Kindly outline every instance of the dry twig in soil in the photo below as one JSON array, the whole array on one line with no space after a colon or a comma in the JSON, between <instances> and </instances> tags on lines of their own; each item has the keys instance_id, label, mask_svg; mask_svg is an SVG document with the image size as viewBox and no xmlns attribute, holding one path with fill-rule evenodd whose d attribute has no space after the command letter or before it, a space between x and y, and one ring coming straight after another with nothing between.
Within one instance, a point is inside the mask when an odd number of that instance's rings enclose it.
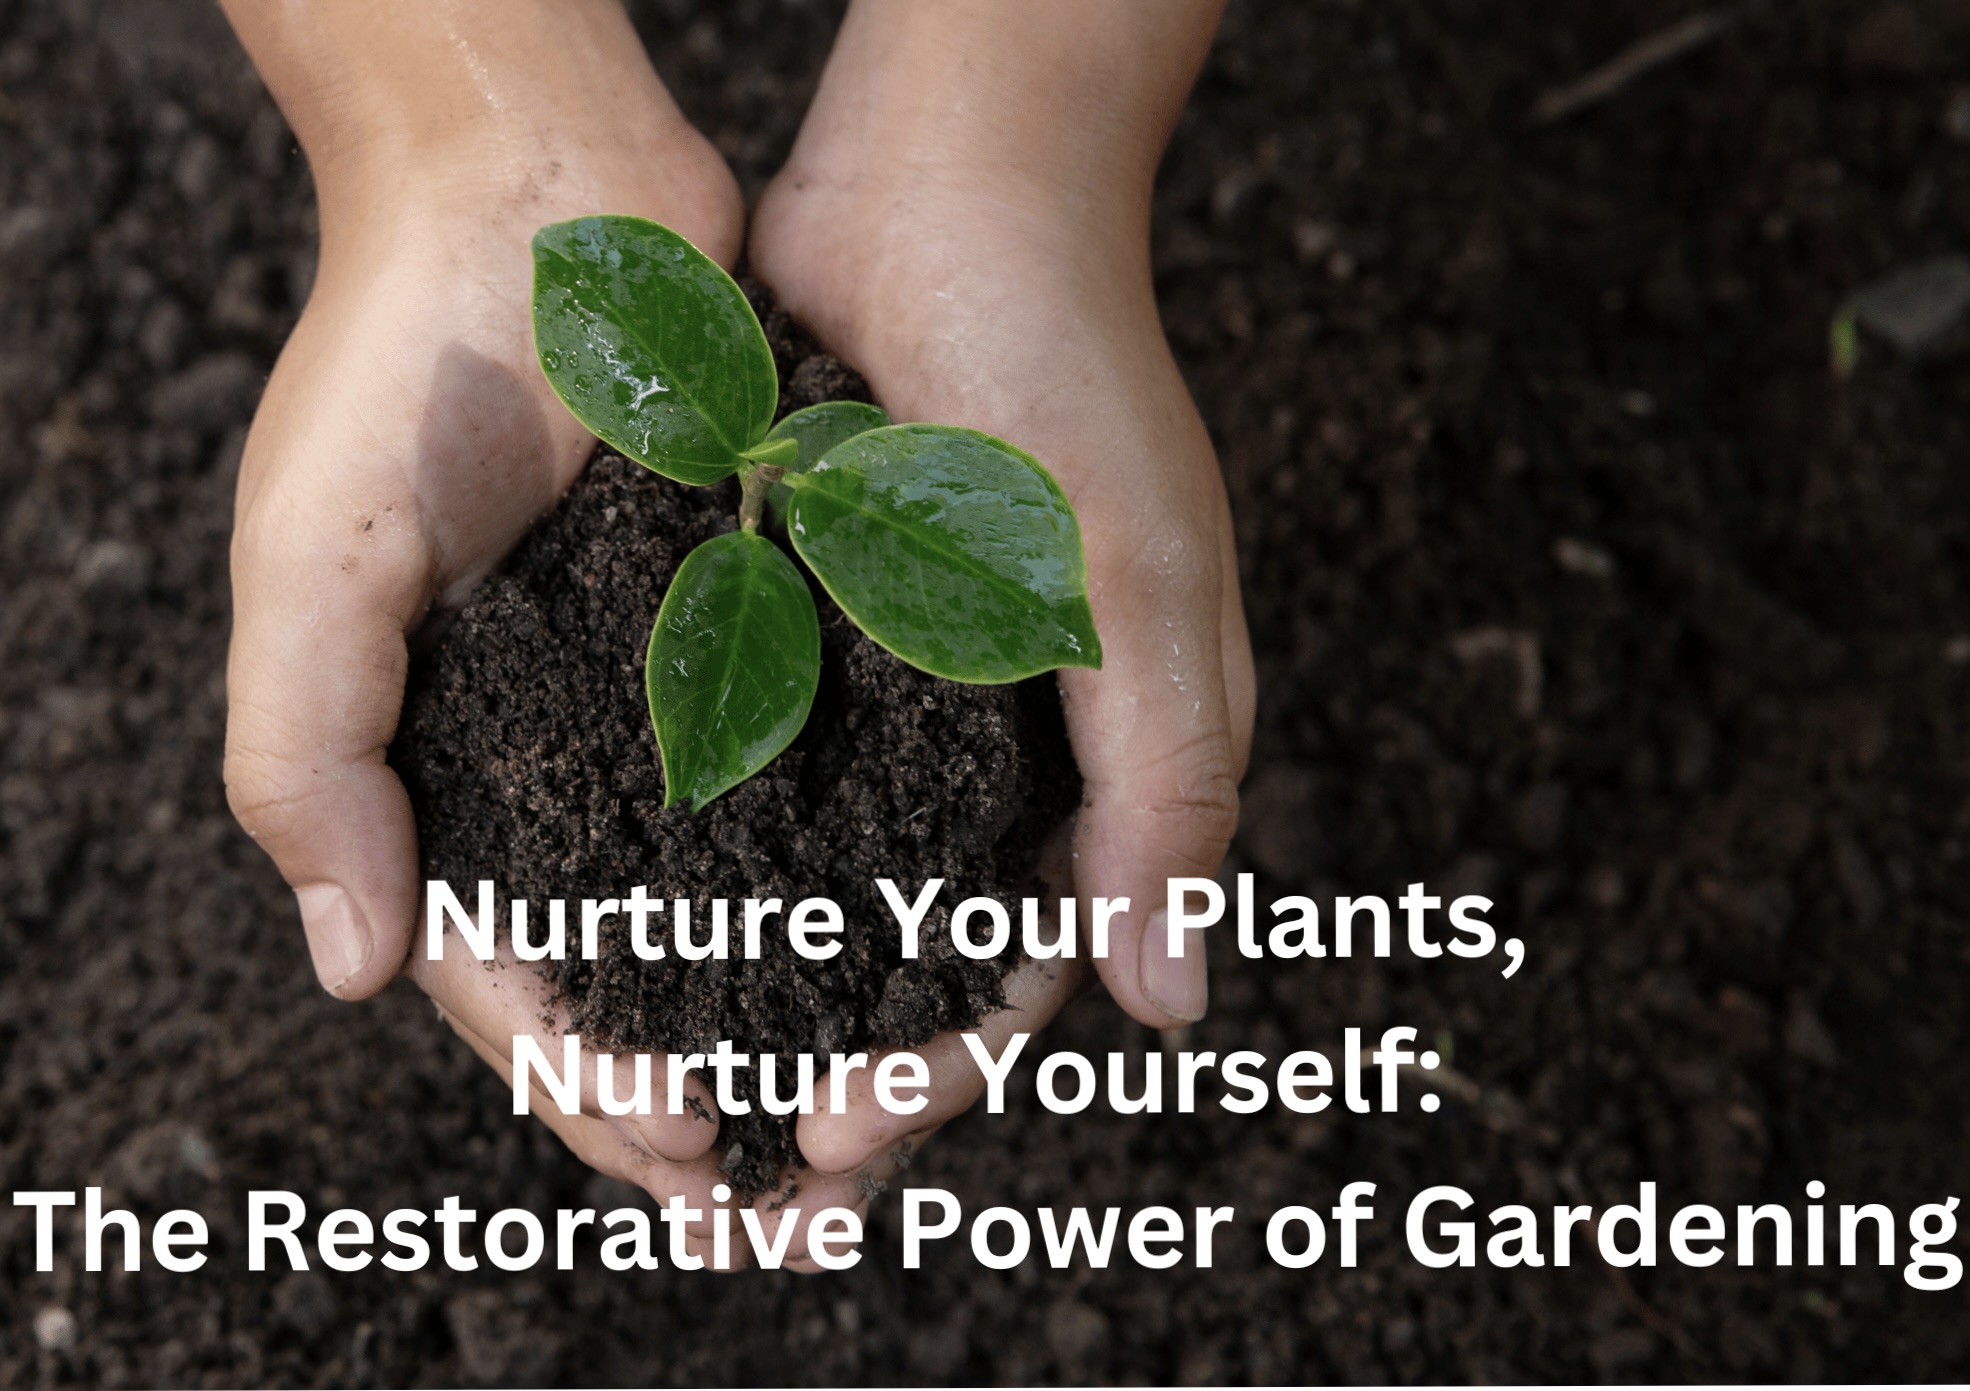
<instances>
[{"instance_id":1,"label":"dry twig in soil","mask_svg":"<svg viewBox=\"0 0 1970 1391\"><path fill-rule=\"evenodd\" d=\"M1527 117L1531 125L1551 125L1612 96L1641 75L1690 52L1720 35L1735 21L1736 14L1727 8L1700 12L1629 47L1620 54L1576 80L1548 91L1533 105Z\"/></svg>"}]
</instances>

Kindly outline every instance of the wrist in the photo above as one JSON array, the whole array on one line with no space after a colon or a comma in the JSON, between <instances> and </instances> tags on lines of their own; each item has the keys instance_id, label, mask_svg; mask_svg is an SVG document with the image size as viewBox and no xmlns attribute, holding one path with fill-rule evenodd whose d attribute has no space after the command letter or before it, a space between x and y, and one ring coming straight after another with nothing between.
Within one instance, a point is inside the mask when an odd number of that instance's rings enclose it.
<instances>
[{"instance_id":1,"label":"wrist","mask_svg":"<svg viewBox=\"0 0 1970 1391\"><path fill-rule=\"evenodd\" d=\"M608 210L695 222L684 230L710 254L729 260L737 251L740 211L729 170L671 102L617 0L421 0L412 6L374 0L224 0L228 14L308 155L320 202L324 251L411 220L454 213L476 222L532 229L547 220Z\"/></svg>"},{"instance_id":2,"label":"wrist","mask_svg":"<svg viewBox=\"0 0 1970 1391\"><path fill-rule=\"evenodd\" d=\"M936 185L944 198L969 192L1039 209L1056 222L1064 212L1105 212L1146 224L1150 194L1160 157L1215 30L1223 0L955 0L928 6L917 0L853 0L788 168L838 182Z\"/></svg>"}]
</instances>

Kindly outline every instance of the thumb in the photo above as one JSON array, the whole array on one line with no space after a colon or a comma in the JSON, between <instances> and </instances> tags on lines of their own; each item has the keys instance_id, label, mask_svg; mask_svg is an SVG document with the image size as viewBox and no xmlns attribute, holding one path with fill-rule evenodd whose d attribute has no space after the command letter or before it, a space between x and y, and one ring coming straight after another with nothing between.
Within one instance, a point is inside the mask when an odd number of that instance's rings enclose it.
<instances>
[{"instance_id":1,"label":"thumb","mask_svg":"<svg viewBox=\"0 0 1970 1391\"><path fill-rule=\"evenodd\" d=\"M296 895L316 972L327 990L348 1000L374 995L396 975L407 954L419 898L416 835L408 795L384 758L398 721L408 662L405 634L428 602L430 566L409 507L352 504L348 497L317 498L319 472L290 469L243 496L232 552L235 622L229 656L225 778L229 803L244 829L270 854Z\"/></svg>"},{"instance_id":2,"label":"thumb","mask_svg":"<svg viewBox=\"0 0 1970 1391\"><path fill-rule=\"evenodd\" d=\"M1087 799L1076 835L1074 880L1088 923L1093 895L1129 899L1129 909L1111 919L1107 957L1095 963L1110 993L1129 1014L1152 1027L1172 1027L1202 1018L1209 1000L1202 937L1169 930L1166 894L1171 877L1215 875L1238 822L1237 784L1248 751L1251 720L1251 658L1225 536L1175 531L1149 537L1097 600L1104 669L1061 672L1069 731L1085 779Z\"/></svg>"}]
</instances>

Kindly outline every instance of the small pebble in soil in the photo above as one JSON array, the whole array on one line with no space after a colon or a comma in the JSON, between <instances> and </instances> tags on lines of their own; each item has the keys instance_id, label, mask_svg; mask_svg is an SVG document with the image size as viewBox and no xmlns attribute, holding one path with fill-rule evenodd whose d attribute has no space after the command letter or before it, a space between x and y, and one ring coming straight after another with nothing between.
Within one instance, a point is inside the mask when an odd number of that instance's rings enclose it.
<instances>
[{"instance_id":1,"label":"small pebble in soil","mask_svg":"<svg viewBox=\"0 0 1970 1391\"><path fill-rule=\"evenodd\" d=\"M52 1305L41 1308L34 1316L33 1327L36 1342L45 1352L63 1352L74 1346L78 1331L77 1322L73 1314L64 1306Z\"/></svg>"}]
</instances>

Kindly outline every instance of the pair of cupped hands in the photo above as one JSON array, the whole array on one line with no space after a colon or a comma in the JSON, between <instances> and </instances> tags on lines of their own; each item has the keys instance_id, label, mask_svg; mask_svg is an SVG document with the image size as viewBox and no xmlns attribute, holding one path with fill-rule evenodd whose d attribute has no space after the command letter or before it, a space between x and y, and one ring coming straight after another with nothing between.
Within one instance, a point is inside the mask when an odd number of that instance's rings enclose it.
<instances>
[{"instance_id":1,"label":"pair of cupped hands","mask_svg":"<svg viewBox=\"0 0 1970 1391\"><path fill-rule=\"evenodd\" d=\"M529 237L543 223L596 212L642 215L673 227L729 269L740 255L829 349L861 370L893 418L967 425L1008 439L1046 463L1081 518L1104 669L1060 673L1069 734L1087 786L1066 861L1078 896L1131 899L1096 970L1126 1012L1159 1029L1201 1018L1208 996L1200 942L1172 957L1162 911L1169 876L1214 874L1234 828L1255 698L1228 512L1211 444L1165 344L1152 293L1147 230L1150 181L1202 49L1194 38L1138 55L1138 80L1111 82L1099 112L1076 112L1076 85L1036 72L1018 53L973 53L939 72L861 5L851 13L790 160L747 219L733 175L618 34L557 33L562 56L491 94L458 121L340 139L268 74L308 148L320 195L322 247L316 285L254 418L237 489L226 781L234 812L295 889L314 965L327 990L357 1000L407 973L490 1067L510 1078L514 1036L541 1033L555 1006L545 982L523 968L489 972L460 953L425 960L415 827L405 791L384 757L400 714L409 655L573 482L594 444L541 377L531 344ZM970 1105L983 1084L961 1040L946 1034L919 1050L931 1068L927 1108L892 1117L857 1072L846 1113L802 1117L799 1210L862 1206L929 1133ZM709 1215L719 1173L716 1124L693 1112L619 1118L600 1114L592 1057L583 1066L583 1114L535 1110L588 1165ZM1037 1030L1087 984L1078 970L1027 965L1007 981L1008 1006L977 1030L995 1054L1013 1032ZM589 80L557 96L548 79L562 67ZM798 1229L788 1265L809 1266Z\"/></svg>"}]
</instances>

